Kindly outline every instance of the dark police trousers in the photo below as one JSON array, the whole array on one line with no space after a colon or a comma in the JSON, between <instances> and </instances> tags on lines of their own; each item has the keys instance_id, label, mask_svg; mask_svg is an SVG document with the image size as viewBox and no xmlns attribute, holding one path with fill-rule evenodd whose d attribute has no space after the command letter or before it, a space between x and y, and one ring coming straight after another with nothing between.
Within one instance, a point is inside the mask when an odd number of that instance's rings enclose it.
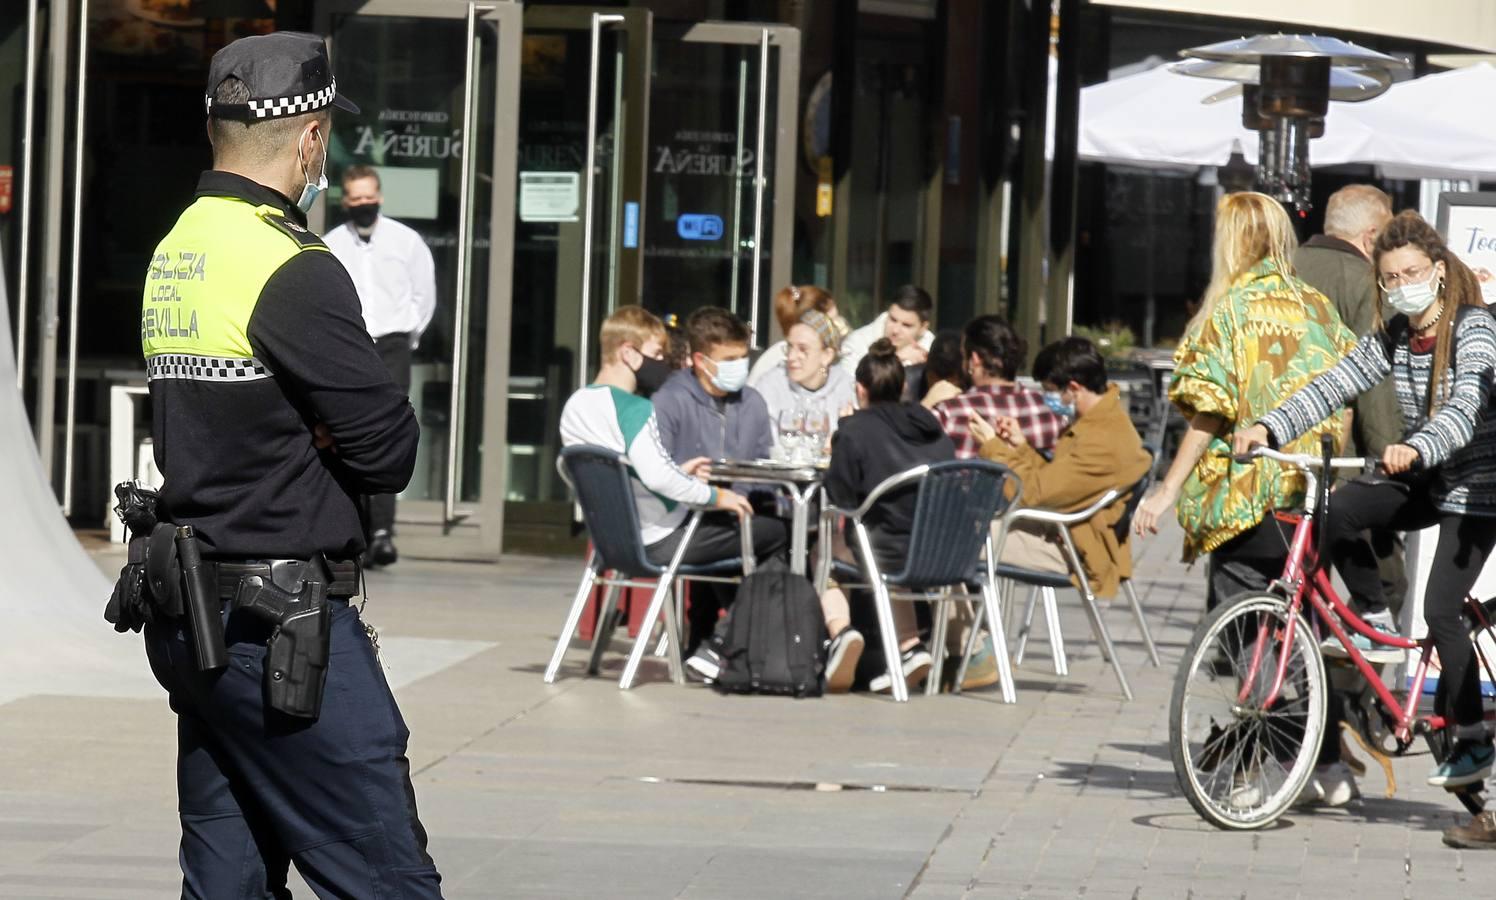
<instances>
[{"instance_id":1,"label":"dark police trousers","mask_svg":"<svg viewBox=\"0 0 1496 900\"><path fill-rule=\"evenodd\" d=\"M406 752L408 732L358 615L343 599L331 602L330 659L320 717L312 723L267 710L263 700L263 667L268 626L240 612L225 620L230 663L223 671L198 672L179 623L158 623L145 627L147 656L178 717L178 790L181 825L180 864L184 874L183 898L287 898L286 879L290 861L319 897L376 898L440 898L440 876L426 850L426 834L417 817Z\"/></svg>"}]
</instances>

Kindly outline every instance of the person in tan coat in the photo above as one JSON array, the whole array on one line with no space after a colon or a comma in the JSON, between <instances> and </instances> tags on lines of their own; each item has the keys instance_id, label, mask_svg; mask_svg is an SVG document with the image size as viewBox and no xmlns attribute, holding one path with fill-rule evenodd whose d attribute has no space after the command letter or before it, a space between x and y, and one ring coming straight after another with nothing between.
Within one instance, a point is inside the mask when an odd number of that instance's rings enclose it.
<instances>
[{"instance_id":1,"label":"person in tan coat","mask_svg":"<svg viewBox=\"0 0 1496 900\"><path fill-rule=\"evenodd\" d=\"M1047 460L1027 443L1016 421L1003 418L991 424L980 451L982 457L1009 466L1022 481L1022 501L1025 506L1070 512L1086 508L1111 488L1124 489L1138 482L1153 462L1126 412L1117 386L1108 384L1104 362L1092 342L1071 336L1046 347L1035 360L1034 377L1041 382L1052 408L1072 421L1054 446L1052 460ZM1126 534L1119 537L1115 526L1125 512L1127 493L1087 521L1070 528L1089 583L1097 596L1115 596L1122 579L1132 577L1132 562ZM1023 567L1062 573L1069 571L1057 534L1046 526L1016 526L1008 532L1001 561Z\"/></svg>"}]
</instances>

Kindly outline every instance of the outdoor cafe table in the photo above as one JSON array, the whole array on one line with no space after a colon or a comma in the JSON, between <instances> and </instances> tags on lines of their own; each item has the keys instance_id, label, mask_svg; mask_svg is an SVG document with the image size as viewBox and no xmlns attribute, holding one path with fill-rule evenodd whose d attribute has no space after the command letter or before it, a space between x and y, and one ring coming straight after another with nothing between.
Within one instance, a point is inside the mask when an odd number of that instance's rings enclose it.
<instances>
[{"instance_id":1,"label":"outdoor cafe table","mask_svg":"<svg viewBox=\"0 0 1496 900\"><path fill-rule=\"evenodd\" d=\"M800 464L762 460L716 460L709 468L708 481L715 484L752 484L776 486L782 488L791 500L792 510L790 566L794 573L804 575L808 569L807 564L811 502L821 485L824 474L823 468L810 464Z\"/></svg>"}]
</instances>

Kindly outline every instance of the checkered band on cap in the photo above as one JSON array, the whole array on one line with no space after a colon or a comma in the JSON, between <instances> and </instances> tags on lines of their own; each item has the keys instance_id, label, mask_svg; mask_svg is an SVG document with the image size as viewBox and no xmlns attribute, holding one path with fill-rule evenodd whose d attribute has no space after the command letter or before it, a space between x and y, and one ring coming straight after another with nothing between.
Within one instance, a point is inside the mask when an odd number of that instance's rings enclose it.
<instances>
[{"instance_id":1,"label":"checkered band on cap","mask_svg":"<svg viewBox=\"0 0 1496 900\"><path fill-rule=\"evenodd\" d=\"M180 354L163 354L147 358L148 381L177 379L184 380L242 382L268 379L273 377L268 368L256 358L227 358Z\"/></svg>"},{"instance_id":2,"label":"checkered band on cap","mask_svg":"<svg viewBox=\"0 0 1496 900\"><path fill-rule=\"evenodd\" d=\"M248 114L241 117L247 119L272 119L312 112L331 105L337 93L336 80L332 79L328 86L311 93L287 97L264 99L249 99L246 104L221 104L222 108L237 111L246 110ZM212 115L214 102L210 94L205 99L207 115Z\"/></svg>"}]
</instances>

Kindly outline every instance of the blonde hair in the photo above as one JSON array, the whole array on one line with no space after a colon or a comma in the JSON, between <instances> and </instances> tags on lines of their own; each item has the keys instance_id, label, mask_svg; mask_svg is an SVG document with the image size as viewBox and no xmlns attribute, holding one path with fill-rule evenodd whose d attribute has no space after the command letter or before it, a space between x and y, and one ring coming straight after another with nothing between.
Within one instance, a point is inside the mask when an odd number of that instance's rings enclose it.
<instances>
[{"instance_id":1,"label":"blonde hair","mask_svg":"<svg viewBox=\"0 0 1496 900\"><path fill-rule=\"evenodd\" d=\"M1269 260L1288 283L1289 289L1297 295L1298 286L1289 276L1294 273L1292 257L1299 243L1288 214L1278 202L1267 195L1255 192L1238 192L1225 195L1217 205L1212 254L1212 274L1198 311L1187 327L1187 334L1195 333L1212 316L1217 304L1228 292L1237 279L1264 260Z\"/></svg>"},{"instance_id":2,"label":"blonde hair","mask_svg":"<svg viewBox=\"0 0 1496 900\"><path fill-rule=\"evenodd\" d=\"M663 344L669 339L664 325L658 317L638 305L626 305L619 308L604 321L600 333L600 347L601 361L606 364L616 361L618 350L628 344L642 351L642 346L651 338L657 338Z\"/></svg>"}]
</instances>

